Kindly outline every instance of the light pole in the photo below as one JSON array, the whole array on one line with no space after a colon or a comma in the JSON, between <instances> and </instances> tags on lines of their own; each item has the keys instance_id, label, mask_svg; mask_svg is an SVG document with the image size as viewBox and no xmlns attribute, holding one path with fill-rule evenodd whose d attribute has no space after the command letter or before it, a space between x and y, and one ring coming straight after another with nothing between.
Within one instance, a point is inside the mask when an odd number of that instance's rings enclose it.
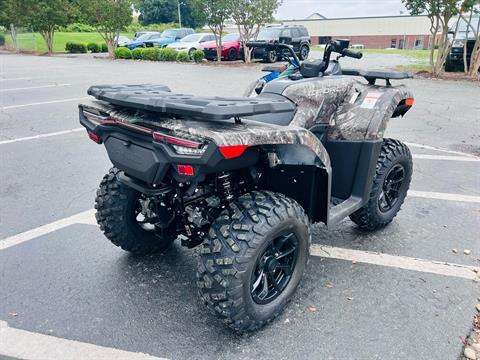
<instances>
[{"instance_id":1,"label":"light pole","mask_svg":"<svg viewBox=\"0 0 480 360\"><path fill-rule=\"evenodd\" d=\"M182 1L178 0L177 5L178 3L178 8L177 6L178 11L178 15L179 27L182 27L181 18L180 4L181 2Z\"/></svg>"}]
</instances>

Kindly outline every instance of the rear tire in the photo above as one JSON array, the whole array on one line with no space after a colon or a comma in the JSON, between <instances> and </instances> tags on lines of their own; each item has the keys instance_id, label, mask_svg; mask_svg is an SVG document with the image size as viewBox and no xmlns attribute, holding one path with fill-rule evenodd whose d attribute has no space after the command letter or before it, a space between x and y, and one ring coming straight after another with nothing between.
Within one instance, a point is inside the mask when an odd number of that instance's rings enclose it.
<instances>
[{"instance_id":1,"label":"rear tire","mask_svg":"<svg viewBox=\"0 0 480 360\"><path fill-rule=\"evenodd\" d=\"M272 50L270 51L268 51L266 56L265 61L269 63L275 63L277 61L278 57L276 51Z\"/></svg>"},{"instance_id":2,"label":"rear tire","mask_svg":"<svg viewBox=\"0 0 480 360\"><path fill-rule=\"evenodd\" d=\"M127 251L137 255L142 255L155 253L166 249L170 247L175 238L174 234L168 235L163 238L159 237L154 230L146 230L137 222L135 213L140 195L140 193L122 183L118 178L119 169L113 168L105 175L100 184L95 201L96 216L97 222L107 238L115 245Z\"/></svg>"},{"instance_id":3,"label":"rear tire","mask_svg":"<svg viewBox=\"0 0 480 360\"><path fill-rule=\"evenodd\" d=\"M363 207L350 215L350 219L362 229L371 231L383 228L390 223L397 214L401 207L407 194L411 180L413 164L411 154L407 146L398 140L390 139L384 139L380 155L377 163L376 170L368 203Z\"/></svg>"},{"instance_id":4,"label":"rear tire","mask_svg":"<svg viewBox=\"0 0 480 360\"><path fill-rule=\"evenodd\" d=\"M305 45L303 45L300 50L299 59L302 60L306 60L308 58L309 54L309 47Z\"/></svg>"},{"instance_id":5,"label":"rear tire","mask_svg":"<svg viewBox=\"0 0 480 360\"><path fill-rule=\"evenodd\" d=\"M261 327L276 317L283 309L294 293L301 279L308 259L311 237L308 219L302 207L295 201L277 193L263 191L246 194L233 201L213 223L201 250L197 275L199 294L209 308L232 329L238 332L252 331Z\"/></svg>"}]
</instances>

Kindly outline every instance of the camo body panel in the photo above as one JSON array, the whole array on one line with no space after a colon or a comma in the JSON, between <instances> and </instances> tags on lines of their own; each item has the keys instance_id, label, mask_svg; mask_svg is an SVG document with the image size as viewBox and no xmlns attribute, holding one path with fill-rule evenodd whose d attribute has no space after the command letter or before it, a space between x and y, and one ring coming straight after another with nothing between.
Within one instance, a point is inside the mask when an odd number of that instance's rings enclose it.
<instances>
[{"instance_id":1,"label":"camo body panel","mask_svg":"<svg viewBox=\"0 0 480 360\"><path fill-rule=\"evenodd\" d=\"M233 120L226 121L185 120L169 118L159 113L145 112L117 106L101 101L92 101L81 105L85 108L95 109L107 114L115 120L131 124L140 123L149 124L160 130L166 130L172 135L182 136L182 134L197 136L211 140L219 146L244 145L255 146L259 145L292 144L302 145L313 151L329 173L331 168L329 155L323 145L314 134L303 128L295 126L279 126L246 120L237 125Z\"/></svg>"},{"instance_id":2,"label":"camo body panel","mask_svg":"<svg viewBox=\"0 0 480 360\"><path fill-rule=\"evenodd\" d=\"M388 122L400 101L407 98L413 98L413 93L403 85L395 86L379 86L367 84L356 77L346 76L328 76L320 78L314 78L296 83L294 82L283 91L282 95L297 104L297 109L291 125L309 129L316 125L323 124L329 124L328 139L333 140L371 140L382 139ZM366 106L366 97L372 93L380 95L371 108ZM259 82L255 81L249 87L245 93L246 96L256 96L254 89ZM380 83L385 80L376 80Z\"/></svg>"}]
</instances>

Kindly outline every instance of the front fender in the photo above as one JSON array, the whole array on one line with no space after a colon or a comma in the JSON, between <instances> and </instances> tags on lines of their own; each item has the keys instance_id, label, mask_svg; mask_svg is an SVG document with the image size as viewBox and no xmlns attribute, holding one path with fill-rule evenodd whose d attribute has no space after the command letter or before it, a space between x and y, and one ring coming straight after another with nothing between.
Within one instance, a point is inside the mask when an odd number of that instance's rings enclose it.
<instances>
[{"instance_id":1,"label":"front fender","mask_svg":"<svg viewBox=\"0 0 480 360\"><path fill-rule=\"evenodd\" d=\"M388 122L394 115L398 106L408 98L413 98L413 93L403 85L393 87L393 86L362 85L356 88L357 91L355 100L343 104L332 121L329 133L329 138L335 140L375 140L383 138Z\"/></svg>"}]
</instances>

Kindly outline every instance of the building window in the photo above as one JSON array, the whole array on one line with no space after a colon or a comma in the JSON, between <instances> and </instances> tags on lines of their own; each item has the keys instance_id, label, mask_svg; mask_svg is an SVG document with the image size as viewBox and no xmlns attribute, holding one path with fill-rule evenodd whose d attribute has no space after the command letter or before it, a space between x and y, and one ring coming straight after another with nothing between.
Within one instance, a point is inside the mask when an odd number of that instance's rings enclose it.
<instances>
[{"instance_id":1,"label":"building window","mask_svg":"<svg viewBox=\"0 0 480 360\"><path fill-rule=\"evenodd\" d=\"M415 41L415 48L423 48L422 40L418 39Z\"/></svg>"},{"instance_id":2,"label":"building window","mask_svg":"<svg viewBox=\"0 0 480 360\"><path fill-rule=\"evenodd\" d=\"M397 40L396 39L392 39L391 42L391 46L389 47L393 48L397 48L396 47Z\"/></svg>"},{"instance_id":3,"label":"building window","mask_svg":"<svg viewBox=\"0 0 480 360\"><path fill-rule=\"evenodd\" d=\"M401 49L404 49L404 39L400 39L399 42L399 47L397 48Z\"/></svg>"},{"instance_id":4,"label":"building window","mask_svg":"<svg viewBox=\"0 0 480 360\"><path fill-rule=\"evenodd\" d=\"M319 38L319 44L322 45L326 44L333 39L331 38L333 37L327 36L322 36L320 37Z\"/></svg>"}]
</instances>

